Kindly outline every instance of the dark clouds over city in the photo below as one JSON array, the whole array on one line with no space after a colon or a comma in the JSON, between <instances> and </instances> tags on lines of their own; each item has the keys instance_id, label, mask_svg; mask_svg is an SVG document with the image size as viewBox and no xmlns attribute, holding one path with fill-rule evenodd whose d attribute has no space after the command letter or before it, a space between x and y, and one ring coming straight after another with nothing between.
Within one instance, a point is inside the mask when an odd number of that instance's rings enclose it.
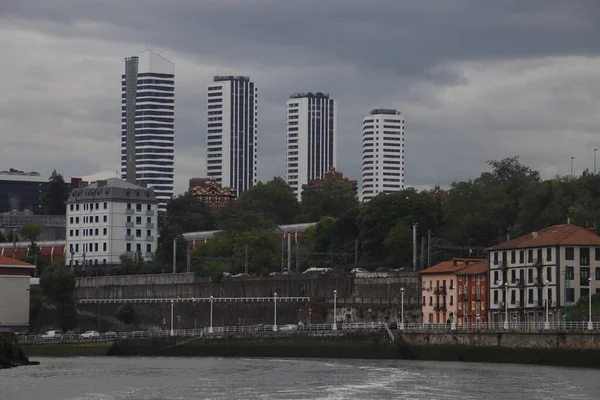
<instances>
[{"instance_id":1,"label":"dark clouds over city","mask_svg":"<svg viewBox=\"0 0 600 400\"><path fill-rule=\"evenodd\" d=\"M290 93L318 90L329 93L338 101L339 168L353 178L360 178L361 119L373 108L398 108L406 118L406 184L421 187L475 177L485 167L485 161L520 155L523 162L541 171L544 177L569 173L570 157L575 156L575 173L593 166L593 149L600 146L600 2L593 0L515 0L493 1L471 0L301 0L126 0L83 1L63 0L1 0L0 5L0 53L3 59L0 80L0 133L2 140L1 168L35 169L47 176L54 167L66 176L113 177L119 166L120 116L120 76L123 70L123 58L140 52L147 47L158 49L176 65L176 192L184 191L188 178L205 174L205 87L216 74L249 75L259 87L259 179L266 180L284 173L284 105Z\"/></svg>"}]
</instances>

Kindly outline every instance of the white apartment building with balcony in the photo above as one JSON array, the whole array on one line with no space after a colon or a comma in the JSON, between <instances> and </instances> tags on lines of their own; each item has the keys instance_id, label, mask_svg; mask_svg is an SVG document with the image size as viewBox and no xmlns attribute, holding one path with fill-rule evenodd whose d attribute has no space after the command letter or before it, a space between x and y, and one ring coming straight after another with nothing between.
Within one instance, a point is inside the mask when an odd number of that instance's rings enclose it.
<instances>
[{"instance_id":1,"label":"white apartment building with balcony","mask_svg":"<svg viewBox=\"0 0 600 400\"><path fill-rule=\"evenodd\" d=\"M405 160L404 119L399 111L391 109L374 109L363 120L362 163L362 190L361 201L368 201L381 193L392 193L404 189L404 166Z\"/></svg>"},{"instance_id":2,"label":"white apartment building with balcony","mask_svg":"<svg viewBox=\"0 0 600 400\"><path fill-rule=\"evenodd\" d=\"M600 294L600 238L592 230L568 224L554 226L516 238L489 248L489 321L497 323L504 323L506 315L505 311L508 307L508 322L545 322L546 301L548 305L550 323L561 320L565 307L575 304L580 298L588 296L590 292Z\"/></svg>"},{"instance_id":3,"label":"white apartment building with balcony","mask_svg":"<svg viewBox=\"0 0 600 400\"><path fill-rule=\"evenodd\" d=\"M150 260L157 247L157 225L158 201L153 190L115 178L101 180L84 187L72 189L67 201L66 228L66 264L75 266L115 265L120 263L120 256L124 254L134 257L138 255L145 260Z\"/></svg>"}]
</instances>

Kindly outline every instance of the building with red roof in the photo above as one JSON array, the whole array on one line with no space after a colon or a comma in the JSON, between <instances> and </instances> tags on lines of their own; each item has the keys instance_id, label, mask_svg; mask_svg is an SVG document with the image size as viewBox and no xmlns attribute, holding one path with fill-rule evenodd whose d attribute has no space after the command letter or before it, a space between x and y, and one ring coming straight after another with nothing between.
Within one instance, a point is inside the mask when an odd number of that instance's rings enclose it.
<instances>
[{"instance_id":1,"label":"building with red roof","mask_svg":"<svg viewBox=\"0 0 600 400\"><path fill-rule=\"evenodd\" d=\"M486 259L474 262L456 272L458 289L457 312L457 320L459 326L467 329L480 329L484 327L487 321L487 297L488 267L489 261Z\"/></svg>"},{"instance_id":2,"label":"building with red roof","mask_svg":"<svg viewBox=\"0 0 600 400\"><path fill-rule=\"evenodd\" d=\"M27 331L29 325L30 283L30 278L36 266L23 261L7 257L0 256L0 331L10 331L14 332Z\"/></svg>"},{"instance_id":3,"label":"building with red roof","mask_svg":"<svg viewBox=\"0 0 600 400\"><path fill-rule=\"evenodd\" d=\"M600 293L600 237L592 230L569 224L561 224L527 234L489 248L489 316L492 322L504 322L506 318L509 322L544 322L546 318L546 302L548 306L548 318L550 322L559 321L566 307L574 304L579 298L588 296L592 292Z\"/></svg>"}]
</instances>

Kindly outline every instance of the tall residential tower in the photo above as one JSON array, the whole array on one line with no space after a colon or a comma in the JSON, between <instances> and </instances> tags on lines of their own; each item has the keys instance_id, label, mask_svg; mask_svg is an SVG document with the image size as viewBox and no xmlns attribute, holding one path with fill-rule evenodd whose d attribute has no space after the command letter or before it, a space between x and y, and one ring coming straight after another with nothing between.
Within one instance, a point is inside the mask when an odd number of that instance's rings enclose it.
<instances>
[{"instance_id":1,"label":"tall residential tower","mask_svg":"<svg viewBox=\"0 0 600 400\"><path fill-rule=\"evenodd\" d=\"M362 201L368 201L380 193L390 193L402 190L404 186L404 119L399 111L391 109L374 109L363 120L362 177Z\"/></svg>"},{"instance_id":2,"label":"tall residential tower","mask_svg":"<svg viewBox=\"0 0 600 400\"><path fill-rule=\"evenodd\" d=\"M302 185L306 184L315 179L322 179L327 171L336 166L337 159L336 150L337 146L336 103L329 95L320 93L293 94L287 102L286 113L286 181L293 189L299 200L301 199Z\"/></svg>"},{"instance_id":3,"label":"tall residential tower","mask_svg":"<svg viewBox=\"0 0 600 400\"><path fill-rule=\"evenodd\" d=\"M238 196L256 184L257 178L257 89L254 82L250 81L250 77L234 76L215 76L212 83L208 85L207 98L207 177L216 179L223 187L231 187L235 189Z\"/></svg>"},{"instance_id":4,"label":"tall residential tower","mask_svg":"<svg viewBox=\"0 0 600 400\"><path fill-rule=\"evenodd\" d=\"M125 58L125 72L122 76L121 174L123 179L132 184L139 184L152 187L159 204L159 210L164 212L168 200L172 199L174 187L174 64L153 50L146 50L141 55Z\"/></svg>"}]
</instances>

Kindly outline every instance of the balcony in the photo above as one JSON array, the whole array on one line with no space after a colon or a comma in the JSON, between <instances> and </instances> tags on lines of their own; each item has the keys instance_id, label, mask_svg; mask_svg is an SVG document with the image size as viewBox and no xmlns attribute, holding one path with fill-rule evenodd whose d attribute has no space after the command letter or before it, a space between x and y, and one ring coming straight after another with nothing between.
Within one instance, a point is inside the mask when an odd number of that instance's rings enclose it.
<instances>
[{"instance_id":1,"label":"balcony","mask_svg":"<svg viewBox=\"0 0 600 400\"><path fill-rule=\"evenodd\" d=\"M131 222L127 222L126 221L125 226L130 228L134 226L134 223L130 221Z\"/></svg>"},{"instance_id":2,"label":"balcony","mask_svg":"<svg viewBox=\"0 0 600 400\"><path fill-rule=\"evenodd\" d=\"M154 239L154 237L152 236L146 236L145 239L147 241L153 241Z\"/></svg>"},{"instance_id":3,"label":"balcony","mask_svg":"<svg viewBox=\"0 0 600 400\"><path fill-rule=\"evenodd\" d=\"M440 307L441 306L438 305L434 306L434 310L435 312L439 312L440 311Z\"/></svg>"},{"instance_id":4,"label":"balcony","mask_svg":"<svg viewBox=\"0 0 600 400\"><path fill-rule=\"evenodd\" d=\"M155 226L154 223L146 223L146 229L154 229Z\"/></svg>"},{"instance_id":5,"label":"balcony","mask_svg":"<svg viewBox=\"0 0 600 400\"><path fill-rule=\"evenodd\" d=\"M127 208L126 210L126 214L134 214L134 209L131 208Z\"/></svg>"},{"instance_id":6,"label":"balcony","mask_svg":"<svg viewBox=\"0 0 600 400\"><path fill-rule=\"evenodd\" d=\"M134 239L133 235L125 235L125 240L132 240Z\"/></svg>"},{"instance_id":7,"label":"balcony","mask_svg":"<svg viewBox=\"0 0 600 400\"><path fill-rule=\"evenodd\" d=\"M504 270L507 269L508 269L508 264L506 260L503 260L499 262L499 267Z\"/></svg>"},{"instance_id":8,"label":"balcony","mask_svg":"<svg viewBox=\"0 0 600 400\"><path fill-rule=\"evenodd\" d=\"M434 295L445 295L447 294L445 286L441 286L434 289Z\"/></svg>"},{"instance_id":9,"label":"balcony","mask_svg":"<svg viewBox=\"0 0 600 400\"><path fill-rule=\"evenodd\" d=\"M145 214L149 216L153 216L154 214L154 210L146 210Z\"/></svg>"}]
</instances>

